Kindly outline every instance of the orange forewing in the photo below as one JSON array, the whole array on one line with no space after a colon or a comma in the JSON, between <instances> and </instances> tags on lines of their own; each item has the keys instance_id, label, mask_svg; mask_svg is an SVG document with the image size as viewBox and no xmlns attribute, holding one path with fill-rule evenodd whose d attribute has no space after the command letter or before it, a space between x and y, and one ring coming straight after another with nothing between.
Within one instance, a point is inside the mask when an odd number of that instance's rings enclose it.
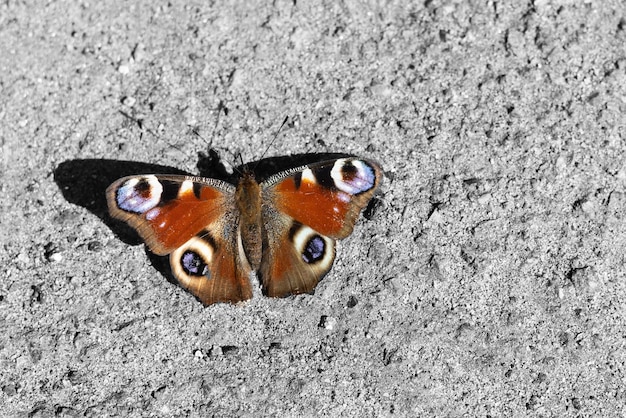
<instances>
[{"instance_id":1,"label":"orange forewing","mask_svg":"<svg viewBox=\"0 0 626 418\"><path fill-rule=\"evenodd\" d=\"M123 211L116 206L115 194L118 189L128 178L122 178L111 185L107 190L109 209L111 215L126 222L135 229L146 243L152 252L158 255L167 255L182 245L208 225L215 223L224 213L224 206L227 200L225 194L220 190L200 184L200 191L199 196L195 195L192 189L187 190L171 200L142 214Z\"/></svg>"},{"instance_id":2,"label":"orange forewing","mask_svg":"<svg viewBox=\"0 0 626 418\"><path fill-rule=\"evenodd\" d=\"M352 231L360 212L367 204L373 195L379 184L382 176L382 171L378 165L369 160L368 165L374 171L373 176L374 181L368 189L361 193L354 194L335 188L326 186L319 183L316 178L302 177L298 186L295 175L286 177L273 186L273 192L272 201L276 208L297 221L310 227L321 234L334 239L341 239L347 237ZM310 166L314 172L328 171L335 161Z\"/></svg>"},{"instance_id":3,"label":"orange forewing","mask_svg":"<svg viewBox=\"0 0 626 418\"><path fill-rule=\"evenodd\" d=\"M302 181L297 189L294 177L288 177L276 185L275 189L276 193L275 204L277 208L297 221L307 225L324 235L336 238L343 228L346 216L350 207L350 195L343 192L330 190L312 182Z\"/></svg>"},{"instance_id":4,"label":"orange forewing","mask_svg":"<svg viewBox=\"0 0 626 418\"><path fill-rule=\"evenodd\" d=\"M206 226L215 223L222 214L221 208L223 204L222 194L215 189L203 188L199 199L194 193L190 191L159 208L156 216L146 219L151 226L160 245L168 249L172 250L182 245Z\"/></svg>"}]
</instances>

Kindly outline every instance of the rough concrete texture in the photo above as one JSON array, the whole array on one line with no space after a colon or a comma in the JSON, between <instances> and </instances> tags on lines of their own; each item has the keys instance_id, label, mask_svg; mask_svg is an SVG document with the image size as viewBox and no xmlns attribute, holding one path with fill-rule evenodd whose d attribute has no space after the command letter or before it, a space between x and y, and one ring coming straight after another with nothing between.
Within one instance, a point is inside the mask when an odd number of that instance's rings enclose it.
<instances>
[{"instance_id":1,"label":"rough concrete texture","mask_svg":"<svg viewBox=\"0 0 626 418\"><path fill-rule=\"evenodd\" d=\"M21 417L302 416L543 417L624 416L626 412L626 213L626 4L622 1L552 1L290 2L33 2L7 1L0 5L0 139L2 148L0 258L0 415ZM335 267L312 294L280 299L256 298L240 306L221 304L206 307L166 278L144 247L107 217L102 190L117 176L148 170L199 172L198 161L229 164L259 160L287 114L291 118L265 156L341 152L377 159L387 171L378 197L348 239L340 242Z\"/></svg>"}]
</instances>

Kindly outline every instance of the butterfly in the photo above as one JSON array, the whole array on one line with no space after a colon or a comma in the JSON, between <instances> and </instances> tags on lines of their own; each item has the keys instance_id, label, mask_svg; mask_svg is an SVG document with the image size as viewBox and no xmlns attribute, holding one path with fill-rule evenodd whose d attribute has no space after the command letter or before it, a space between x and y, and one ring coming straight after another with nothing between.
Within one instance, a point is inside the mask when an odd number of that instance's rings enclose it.
<instances>
[{"instance_id":1,"label":"butterfly","mask_svg":"<svg viewBox=\"0 0 626 418\"><path fill-rule=\"evenodd\" d=\"M271 297L283 297L294 294L310 293L331 268L335 257L335 240L346 238L352 231L362 209L367 205L382 180L382 168L375 162L354 157L347 157L307 165L278 173L259 183L250 170L245 169L236 185L216 179L181 175L139 175L120 178L107 188L106 195L110 215L125 222L135 229L154 255L168 256L172 273L179 283L206 305L221 302L237 303L251 298L253 293L249 275L256 270L264 294Z\"/></svg>"}]
</instances>

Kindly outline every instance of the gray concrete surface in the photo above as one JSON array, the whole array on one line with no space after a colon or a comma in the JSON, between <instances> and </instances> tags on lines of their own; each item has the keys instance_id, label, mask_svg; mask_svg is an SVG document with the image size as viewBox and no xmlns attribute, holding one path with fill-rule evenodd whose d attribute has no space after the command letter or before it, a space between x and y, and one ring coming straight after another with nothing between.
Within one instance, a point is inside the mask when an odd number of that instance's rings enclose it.
<instances>
[{"instance_id":1,"label":"gray concrete surface","mask_svg":"<svg viewBox=\"0 0 626 418\"><path fill-rule=\"evenodd\" d=\"M15 417L321 416L548 417L624 416L626 412L625 208L626 196L626 4L620 1L426 2L164 2L3 2L0 6L0 139L2 158L0 177L0 415ZM212 148L224 164L259 160L286 114L292 118L267 155L342 152L377 159L387 171L377 205L358 224L353 235L340 243L335 267L313 294L281 299L258 298L239 306L204 306L163 276L142 245L117 230L106 216L101 187L137 162L196 172L200 153Z\"/></svg>"}]
</instances>

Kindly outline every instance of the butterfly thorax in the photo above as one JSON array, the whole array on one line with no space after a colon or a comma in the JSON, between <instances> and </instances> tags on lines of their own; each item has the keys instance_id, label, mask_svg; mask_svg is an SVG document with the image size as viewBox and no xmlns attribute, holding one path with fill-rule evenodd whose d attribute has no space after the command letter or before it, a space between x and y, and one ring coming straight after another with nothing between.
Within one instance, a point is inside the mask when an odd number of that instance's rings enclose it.
<instances>
[{"instance_id":1,"label":"butterfly thorax","mask_svg":"<svg viewBox=\"0 0 626 418\"><path fill-rule=\"evenodd\" d=\"M261 261L262 251L262 234L261 227L262 223L261 214L261 187L252 174L245 171L236 188L235 195L236 206L240 217L239 224L239 229L242 242L246 257L250 265L253 269L257 269Z\"/></svg>"}]
</instances>

